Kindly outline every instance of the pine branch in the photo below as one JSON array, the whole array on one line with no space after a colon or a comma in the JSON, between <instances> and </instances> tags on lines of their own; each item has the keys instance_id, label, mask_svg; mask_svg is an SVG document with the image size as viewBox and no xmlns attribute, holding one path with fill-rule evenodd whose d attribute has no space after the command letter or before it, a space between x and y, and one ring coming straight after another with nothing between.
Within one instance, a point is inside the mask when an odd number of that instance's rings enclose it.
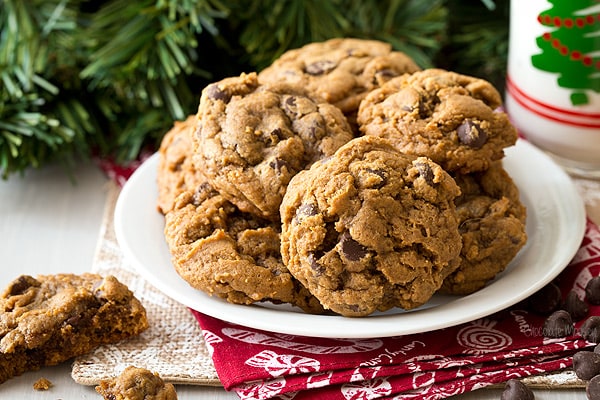
<instances>
[{"instance_id":1,"label":"pine branch","mask_svg":"<svg viewBox=\"0 0 600 400\"><path fill-rule=\"evenodd\" d=\"M89 81L89 87L94 90L110 88L118 96L147 104L153 107L163 107L170 111L170 117L177 119L184 119L190 111L187 107L192 96L192 92L179 85L184 90L173 97L165 88L177 86L183 78L196 75L206 77L210 76L209 72L198 68L197 35L205 30L217 34L214 18L224 18L227 14L227 9L220 3L214 2L219 9L211 7L213 2L207 1L192 2L182 1L161 1L157 3L153 0L132 2L125 0L114 0L93 14L90 27L86 32L87 38L86 43L90 51L90 62L81 72L81 78Z\"/></svg>"},{"instance_id":2,"label":"pine branch","mask_svg":"<svg viewBox=\"0 0 600 400\"><path fill-rule=\"evenodd\" d=\"M438 64L446 68L455 70L459 72L483 78L491 82L501 91L503 90L508 56L509 0L496 0L490 8L489 0L483 0L479 2L469 2L462 0L449 0L449 6L451 10L449 39L437 60Z\"/></svg>"},{"instance_id":3,"label":"pine branch","mask_svg":"<svg viewBox=\"0 0 600 400\"><path fill-rule=\"evenodd\" d=\"M287 50L299 47L307 43L315 41L321 41L332 37L343 36L350 23L342 13L339 0L290 0L286 1L272 0L257 2L250 0L238 2L233 14L240 26L239 42L243 48L247 58L247 62L258 70L262 69Z\"/></svg>"},{"instance_id":4,"label":"pine branch","mask_svg":"<svg viewBox=\"0 0 600 400\"><path fill-rule=\"evenodd\" d=\"M248 57L248 63L259 70L265 67L285 51L315 41L321 41L335 37L354 37L378 39L390 42L395 49L405 52L413 57L416 62L424 66L432 66L432 57L440 47L440 39L444 37L446 13L442 0L425 2L418 0L392 0L373 2L358 2L350 0L294 0L286 1L274 0L255 2L248 0L239 4L239 9L234 9L232 14L238 17L241 27L240 42ZM258 14L264 18L255 18Z\"/></svg>"},{"instance_id":5,"label":"pine branch","mask_svg":"<svg viewBox=\"0 0 600 400\"><path fill-rule=\"evenodd\" d=\"M40 166L53 159L65 162L93 153L110 156L124 162L135 158L144 146L157 147L163 135L176 119L183 119L196 111L201 90L208 82L245 71L262 69L285 51L312 42L337 37L353 37L379 39L391 43L394 49L406 52L422 67L437 66L486 78L496 84L503 83L508 41L508 0L470 2L466 0L385 0L374 2L346 0L142 0L135 2L124 0L3 0L0 12L0 173L4 177L32 166Z\"/></svg>"},{"instance_id":6,"label":"pine branch","mask_svg":"<svg viewBox=\"0 0 600 400\"><path fill-rule=\"evenodd\" d=\"M87 121L89 117L77 99L64 98L57 73L64 73L63 80L69 77L67 71L73 70L76 59L68 47L69 39L76 29L77 4L68 4L64 1L5 1L0 11L0 78L3 84L0 91L0 169L3 178L14 172L22 170L29 166L37 167L51 160L58 159L67 163L76 155L86 154L90 140L86 136L95 130ZM63 56L70 52L69 58ZM57 49L52 54L50 49Z\"/></svg>"},{"instance_id":7,"label":"pine branch","mask_svg":"<svg viewBox=\"0 0 600 400\"><path fill-rule=\"evenodd\" d=\"M216 0L208 0L193 2L182 0L146 0L135 2L124 0L112 0L91 15L91 23L85 33L84 41L89 53L89 62L81 72L80 77L86 82L88 89L97 95L96 103L111 136L110 151L120 163L133 159L144 145L154 145L172 124L174 120L182 120L196 111L201 86L196 87L190 84L196 81L208 81L212 76L210 70L200 68L202 53L199 39L206 35L218 35L216 20L226 17L230 11L224 4Z\"/></svg>"},{"instance_id":8,"label":"pine branch","mask_svg":"<svg viewBox=\"0 0 600 400\"><path fill-rule=\"evenodd\" d=\"M382 40L391 44L395 50L403 51L413 58L417 64L424 68L434 67L433 58L443 45L447 32L447 24L448 12L444 4L445 0L436 0L424 2L419 0L390 0L377 2L377 7L368 11L367 3L350 1L347 5L348 9L347 16L357 16L353 20L352 29L348 34L352 36Z\"/></svg>"}]
</instances>

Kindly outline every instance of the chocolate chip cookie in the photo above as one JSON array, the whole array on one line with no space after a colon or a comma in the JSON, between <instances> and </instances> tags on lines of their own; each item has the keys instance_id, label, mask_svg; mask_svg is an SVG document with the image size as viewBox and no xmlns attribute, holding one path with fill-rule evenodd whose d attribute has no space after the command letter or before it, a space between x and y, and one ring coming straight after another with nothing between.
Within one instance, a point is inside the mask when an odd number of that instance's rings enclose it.
<instances>
[{"instance_id":1,"label":"chocolate chip cookie","mask_svg":"<svg viewBox=\"0 0 600 400\"><path fill-rule=\"evenodd\" d=\"M307 312L318 313L323 310L319 303L289 272L281 260L280 249L280 224L241 211L205 182L199 186L195 192L186 191L177 198L174 207L165 217L165 236L176 272L193 287L236 304L250 304L263 301L270 301L274 303L288 303L298 306Z\"/></svg>"},{"instance_id":2,"label":"chocolate chip cookie","mask_svg":"<svg viewBox=\"0 0 600 400\"><path fill-rule=\"evenodd\" d=\"M391 45L381 41L350 38L338 38L320 42L310 43L300 48L287 51L259 74L259 80L266 83L281 82L296 84L306 87L310 94L319 99L333 104L342 110L349 120L353 121L361 101L368 93L393 77L421 70L416 63L404 53L392 50Z\"/></svg>"},{"instance_id":3,"label":"chocolate chip cookie","mask_svg":"<svg viewBox=\"0 0 600 400\"><path fill-rule=\"evenodd\" d=\"M368 136L355 139L343 146L332 156L316 163L292 178L281 206L282 232L281 248L283 260L292 274L310 290L326 308L345 316L363 316L397 306L408 310L426 303L440 287L444 279L458 267L461 244L454 199L459 195L459 189L452 177L430 159L401 153L385 139Z\"/></svg>"},{"instance_id":4,"label":"chocolate chip cookie","mask_svg":"<svg viewBox=\"0 0 600 400\"><path fill-rule=\"evenodd\" d=\"M488 81L440 69L428 69L392 79L380 88L371 92L360 105L358 116L358 122L360 129L364 134L388 138L403 152L428 157L448 171L467 173L486 170L492 162L501 159L504 155L503 149L514 144L517 139L517 132L510 122L506 114L498 109L501 104L501 95Z\"/></svg>"},{"instance_id":5,"label":"chocolate chip cookie","mask_svg":"<svg viewBox=\"0 0 600 400\"><path fill-rule=\"evenodd\" d=\"M501 162L497 161L491 165L489 169L483 172L464 175L455 175L454 177L462 192L455 202L460 224L459 228L463 243L460 267L446 278L440 291L445 293L465 295L480 289L499 273L503 271L527 241L526 226L526 209L519 199L519 191L510 176L503 168Z\"/></svg>"},{"instance_id":6,"label":"chocolate chip cookie","mask_svg":"<svg viewBox=\"0 0 600 400\"><path fill-rule=\"evenodd\" d=\"M161 142L159 150L159 160L157 174L158 196L157 204L160 212L164 214L172 209L175 198L180 194L189 188L193 189L199 184L205 180L201 171L194 166L192 161L193 149L192 135L195 129L197 122L195 115L191 115L185 121L177 121L171 129L166 133Z\"/></svg>"},{"instance_id":7,"label":"chocolate chip cookie","mask_svg":"<svg viewBox=\"0 0 600 400\"><path fill-rule=\"evenodd\" d=\"M194 162L203 165L203 171L213 187L242 211L275 221L279 221L279 207L289 181L294 175L319 159L330 155L354 136L342 112L331 104L315 102L305 95L302 88L293 88L287 85L260 85L255 72L225 79L207 86L202 93L198 113L200 122L194 136L195 150Z\"/></svg>"},{"instance_id":8,"label":"chocolate chip cookie","mask_svg":"<svg viewBox=\"0 0 600 400\"><path fill-rule=\"evenodd\" d=\"M81 275L69 274L43 275L35 277L23 275L12 281L0 296L0 383L14 376L46 366L55 365L88 352L102 344L116 343L121 340L142 333L148 326L145 309L128 288L112 276L103 277L96 274L86 273Z\"/></svg>"}]
</instances>

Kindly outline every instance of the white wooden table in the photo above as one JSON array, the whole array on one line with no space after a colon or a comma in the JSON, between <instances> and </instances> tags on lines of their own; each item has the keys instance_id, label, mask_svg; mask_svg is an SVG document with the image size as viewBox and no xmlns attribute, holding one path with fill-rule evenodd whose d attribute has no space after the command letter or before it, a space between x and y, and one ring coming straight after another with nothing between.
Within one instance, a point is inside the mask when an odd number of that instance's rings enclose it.
<instances>
[{"instance_id":1,"label":"white wooden table","mask_svg":"<svg viewBox=\"0 0 600 400\"><path fill-rule=\"evenodd\" d=\"M97 241L107 192L105 175L90 163L85 163L78 167L74 174L75 184L70 180L61 167L51 166L27 172L24 177L11 176L8 181L0 181L0 288L4 288L7 284L20 274L49 274L63 272L81 273L90 270ZM102 399L91 387L81 386L72 380L70 374L70 362L58 366L46 368L11 379L0 386L0 399ZM179 399L239 399L236 395L220 388L187 386L177 386ZM586 398L583 389L573 390L536 390L536 399L561 399L570 400ZM460 396L459 399L499 399L501 390L483 390ZM55 385L49 390L44 392L35 391L31 385L42 376L48 379Z\"/></svg>"}]
</instances>

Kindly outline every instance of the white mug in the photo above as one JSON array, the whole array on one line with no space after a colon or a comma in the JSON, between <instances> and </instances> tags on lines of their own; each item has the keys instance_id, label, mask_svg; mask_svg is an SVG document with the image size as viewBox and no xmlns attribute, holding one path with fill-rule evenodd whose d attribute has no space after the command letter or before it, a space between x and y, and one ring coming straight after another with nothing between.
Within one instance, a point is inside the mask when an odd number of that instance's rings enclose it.
<instances>
[{"instance_id":1,"label":"white mug","mask_svg":"<svg viewBox=\"0 0 600 400\"><path fill-rule=\"evenodd\" d=\"M600 3L595 0L511 0L509 48L507 75L506 109L513 123L522 134L535 145L547 152L571 174L593 178L600 178Z\"/></svg>"}]
</instances>

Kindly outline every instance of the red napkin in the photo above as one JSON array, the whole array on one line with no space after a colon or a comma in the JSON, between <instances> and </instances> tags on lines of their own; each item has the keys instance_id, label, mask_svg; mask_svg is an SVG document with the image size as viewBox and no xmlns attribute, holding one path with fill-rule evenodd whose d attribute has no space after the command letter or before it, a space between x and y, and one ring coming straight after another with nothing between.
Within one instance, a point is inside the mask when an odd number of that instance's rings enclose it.
<instances>
[{"instance_id":1,"label":"red napkin","mask_svg":"<svg viewBox=\"0 0 600 400\"><path fill-rule=\"evenodd\" d=\"M542 330L545 317L528 312L516 306L481 319L453 327L426 333L385 338L363 339L325 339L273 333L231 324L191 310L201 327L219 377L226 389L233 390L243 399L321 399L332 400L394 398L440 399L511 379L565 369L572 365L572 355L580 349L594 345L580 337L576 328L574 336L556 339L543 338ZM580 298L584 298L584 289L589 278L600 275L600 229L588 219L584 241L572 261L556 280L565 296L571 289L576 290ZM590 306L590 315L600 315L600 306Z\"/></svg>"}]
</instances>

